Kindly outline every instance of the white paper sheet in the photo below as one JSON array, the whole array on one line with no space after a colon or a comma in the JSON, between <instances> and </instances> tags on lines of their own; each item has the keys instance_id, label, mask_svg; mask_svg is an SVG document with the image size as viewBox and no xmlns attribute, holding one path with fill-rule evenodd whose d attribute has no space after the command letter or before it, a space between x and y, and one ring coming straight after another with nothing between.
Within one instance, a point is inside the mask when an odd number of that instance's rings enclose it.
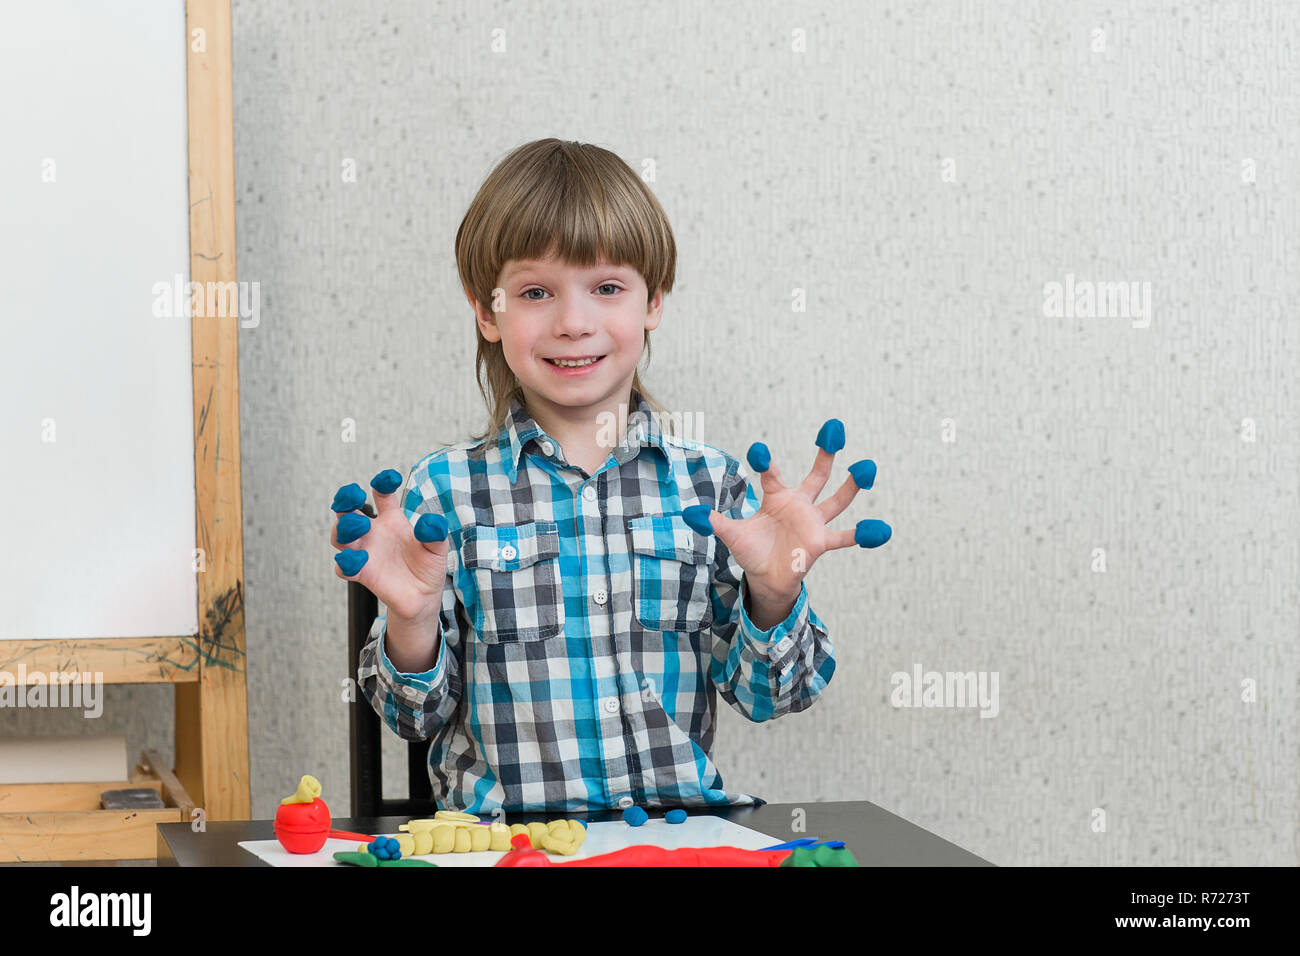
<instances>
[{"instance_id":1,"label":"white paper sheet","mask_svg":"<svg viewBox=\"0 0 1300 956\"><path fill-rule=\"evenodd\" d=\"M661 818L650 819L640 827L632 827L621 821L608 821L589 824L586 841L572 857L548 854L557 863L609 853L634 845L649 845L666 848L731 846L752 851L794 839L791 835L774 837L711 815L689 816L682 824L671 824ZM333 852L357 850L359 841L330 840L315 854L291 854L276 840L244 841L237 844L273 866L348 866L333 859ZM434 854L412 857L442 866L456 867L495 866L504 854L500 852L481 852ZM397 836L395 832L381 835Z\"/></svg>"}]
</instances>

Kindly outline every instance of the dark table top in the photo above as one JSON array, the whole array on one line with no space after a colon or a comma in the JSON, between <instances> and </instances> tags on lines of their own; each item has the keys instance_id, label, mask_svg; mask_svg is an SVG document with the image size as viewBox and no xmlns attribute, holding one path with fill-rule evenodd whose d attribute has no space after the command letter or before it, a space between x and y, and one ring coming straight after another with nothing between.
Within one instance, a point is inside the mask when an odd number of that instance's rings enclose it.
<instances>
[{"instance_id":1,"label":"dark table top","mask_svg":"<svg viewBox=\"0 0 1300 956\"><path fill-rule=\"evenodd\" d=\"M822 803L768 804L761 806L699 808L686 812L714 815L773 836L775 843L811 836L824 840L842 840L861 866L992 866L989 862L867 801L826 802ZM207 823L205 832L194 832L189 823L166 823L157 825L158 864L185 866L270 866L236 844L241 841L275 839L272 820ZM410 816L393 816L374 818L333 818L331 828L364 833L395 833ZM562 817L597 822L622 819L621 810L587 813L509 814L503 820L509 824Z\"/></svg>"}]
</instances>

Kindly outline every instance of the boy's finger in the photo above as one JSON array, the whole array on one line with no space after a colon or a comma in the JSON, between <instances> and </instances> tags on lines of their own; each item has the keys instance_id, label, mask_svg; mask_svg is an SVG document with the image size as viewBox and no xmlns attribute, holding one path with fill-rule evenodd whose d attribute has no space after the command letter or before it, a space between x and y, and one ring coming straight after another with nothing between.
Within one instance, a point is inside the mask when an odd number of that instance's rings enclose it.
<instances>
[{"instance_id":1,"label":"boy's finger","mask_svg":"<svg viewBox=\"0 0 1300 956\"><path fill-rule=\"evenodd\" d=\"M389 468L374 476L370 483L375 502L375 509L377 514L382 514L391 508L401 506L400 491L404 480L402 474L396 470Z\"/></svg>"},{"instance_id":2,"label":"boy's finger","mask_svg":"<svg viewBox=\"0 0 1300 956\"><path fill-rule=\"evenodd\" d=\"M756 442L750 446L746 456L746 460L752 470L760 474L760 482L764 493L769 493L784 490L786 486L782 483L779 470L771 461L770 451L764 443Z\"/></svg>"},{"instance_id":3,"label":"boy's finger","mask_svg":"<svg viewBox=\"0 0 1300 956\"><path fill-rule=\"evenodd\" d=\"M818 504L817 507L824 521L828 523L846 509L860 489L869 489L873 486L876 472L875 462L869 460L860 460L849 467L850 477L832 497Z\"/></svg>"},{"instance_id":4,"label":"boy's finger","mask_svg":"<svg viewBox=\"0 0 1300 956\"><path fill-rule=\"evenodd\" d=\"M830 419L823 424L815 440L815 444L819 449L813 466L809 474L800 485L799 491L807 497L809 501L814 501L822 492L830 476L834 455L843 448L845 443L844 423L837 419Z\"/></svg>"}]
</instances>

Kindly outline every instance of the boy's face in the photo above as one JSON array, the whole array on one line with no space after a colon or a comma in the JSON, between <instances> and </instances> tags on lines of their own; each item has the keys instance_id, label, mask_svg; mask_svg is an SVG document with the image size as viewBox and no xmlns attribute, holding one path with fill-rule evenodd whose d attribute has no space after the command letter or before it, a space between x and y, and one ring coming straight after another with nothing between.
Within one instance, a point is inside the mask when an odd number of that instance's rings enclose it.
<instances>
[{"instance_id":1,"label":"boy's face","mask_svg":"<svg viewBox=\"0 0 1300 956\"><path fill-rule=\"evenodd\" d=\"M587 269L554 258L507 261L497 280L501 312L476 307L477 321L485 340L501 342L505 359L520 382L528 402L598 412L629 400L631 383L644 347L644 331L655 329L661 320L663 295L659 291L648 304L646 282L632 266L613 266L603 261ZM595 364L585 369L569 370L557 368L547 359L601 356Z\"/></svg>"}]
</instances>

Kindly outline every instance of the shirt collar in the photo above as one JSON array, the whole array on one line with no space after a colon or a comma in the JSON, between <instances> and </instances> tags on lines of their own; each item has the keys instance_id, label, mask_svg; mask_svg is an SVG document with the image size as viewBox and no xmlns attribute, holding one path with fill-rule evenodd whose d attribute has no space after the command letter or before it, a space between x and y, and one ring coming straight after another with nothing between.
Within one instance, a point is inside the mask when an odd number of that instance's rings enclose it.
<instances>
[{"instance_id":1,"label":"shirt collar","mask_svg":"<svg viewBox=\"0 0 1300 956\"><path fill-rule=\"evenodd\" d=\"M542 452L541 444L544 440L551 443L553 456L559 449L559 443L543 431L517 397L511 397L509 413L497 441L506 473L512 485L517 479L520 457L530 441L536 441L536 451ZM664 435L653 411L640 393L634 388L631 393L631 405L624 428L622 441L611 451L619 465L637 456L642 447L658 448L663 454L666 461L671 461Z\"/></svg>"}]
</instances>

